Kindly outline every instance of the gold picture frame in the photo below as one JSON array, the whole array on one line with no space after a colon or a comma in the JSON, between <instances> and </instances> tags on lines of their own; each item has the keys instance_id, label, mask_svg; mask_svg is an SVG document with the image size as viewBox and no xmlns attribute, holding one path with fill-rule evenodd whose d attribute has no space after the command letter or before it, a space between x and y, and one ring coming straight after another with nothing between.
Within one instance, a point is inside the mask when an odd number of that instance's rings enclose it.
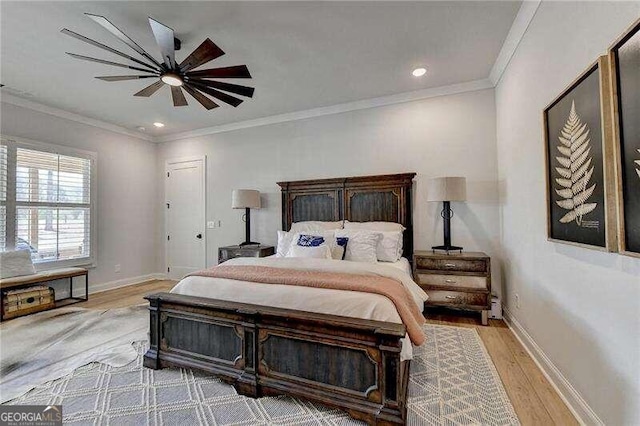
<instances>
[{"instance_id":1,"label":"gold picture frame","mask_svg":"<svg viewBox=\"0 0 640 426\"><path fill-rule=\"evenodd\" d=\"M613 143L613 122L611 76L608 56L604 55L592 64L543 110L547 223L547 239L553 242L610 252L617 251L615 167Z\"/></svg>"},{"instance_id":2,"label":"gold picture frame","mask_svg":"<svg viewBox=\"0 0 640 426\"><path fill-rule=\"evenodd\" d=\"M636 50L640 44L640 18L616 40L611 46L608 54L611 78L611 88L612 96L611 107L613 118L613 136L615 152L617 217L618 247L620 253L629 256L640 257L640 142L632 137L625 138L623 129L634 136L640 136L640 117L633 115L628 116L630 109L625 107L640 105L640 75L640 71L633 60L640 57ZM623 64L620 63L619 49L623 49ZM632 82L632 87L621 88L627 82ZM625 81L621 82L621 75Z\"/></svg>"}]
</instances>

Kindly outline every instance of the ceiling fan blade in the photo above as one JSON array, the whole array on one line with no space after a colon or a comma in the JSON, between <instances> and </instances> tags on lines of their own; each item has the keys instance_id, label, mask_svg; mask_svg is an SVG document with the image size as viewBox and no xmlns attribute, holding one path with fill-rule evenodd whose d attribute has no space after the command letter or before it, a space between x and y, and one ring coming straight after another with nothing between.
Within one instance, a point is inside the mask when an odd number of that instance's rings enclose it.
<instances>
[{"instance_id":1,"label":"ceiling fan blade","mask_svg":"<svg viewBox=\"0 0 640 426\"><path fill-rule=\"evenodd\" d=\"M114 62L100 59L67 52L65 52L69 55L77 59L78 59L105 64L115 66L126 68L139 71L148 73L152 73L150 70L119 63ZM158 75L159 73L153 70L154 75Z\"/></svg>"},{"instance_id":2,"label":"ceiling fan blade","mask_svg":"<svg viewBox=\"0 0 640 426\"><path fill-rule=\"evenodd\" d=\"M183 61L179 65L181 72L185 72L198 67L204 64L225 54L219 47L208 38L207 38Z\"/></svg>"},{"instance_id":3,"label":"ceiling fan blade","mask_svg":"<svg viewBox=\"0 0 640 426\"><path fill-rule=\"evenodd\" d=\"M212 88L210 88L198 82L191 81L190 79L189 84L193 86L199 90L210 95L219 100L235 107L241 104L243 100L229 95L225 93Z\"/></svg>"},{"instance_id":4,"label":"ceiling fan blade","mask_svg":"<svg viewBox=\"0 0 640 426\"><path fill-rule=\"evenodd\" d=\"M130 38L120 30L106 18L103 16L86 13L84 14L86 15L100 25L134 50L141 55L149 60L157 66L160 67L160 63Z\"/></svg>"},{"instance_id":5,"label":"ceiling fan blade","mask_svg":"<svg viewBox=\"0 0 640 426\"><path fill-rule=\"evenodd\" d=\"M174 31L169 27L149 17L148 20L157 43L162 54L163 60L168 69L172 70L176 69L174 37Z\"/></svg>"},{"instance_id":6,"label":"ceiling fan blade","mask_svg":"<svg viewBox=\"0 0 640 426\"><path fill-rule=\"evenodd\" d=\"M145 97L149 97L152 95L164 85L164 83L160 80L158 80L158 81L146 87L133 95L136 96Z\"/></svg>"},{"instance_id":7,"label":"ceiling fan blade","mask_svg":"<svg viewBox=\"0 0 640 426\"><path fill-rule=\"evenodd\" d=\"M196 82L207 86L212 87L232 93L248 97L252 97L255 89L251 87L221 82L209 80L193 79L189 79L189 82Z\"/></svg>"},{"instance_id":8,"label":"ceiling fan blade","mask_svg":"<svg viewBox=\"0 0 640 426\"><path fill-rule=\"evenodd\" d=\"M146 67L154 71L159 71L155 67L128 55L115 49L79 34L65 28L60 31L65 34L80 40L84 42L100 48L130 60Z\"/></svg>"},{"instance_id":9,"label":"ceiling fan blade","mask_svg":"<svg viewBox=\"0 0 640 426\"><path fill-rule=\"evenodd\" d=\"M208 69L189 72L185 74L190 77L213 78L251 78L248 68L244 64L239 66L233 66L220 68Z\"/></svg>"},{"instance_id":10,"label":"ceiling fan blade","mask_svg":"<svg viewBox=\"0 0 640 426\"><path fill-rule=\"evenodd\" d=\"M99 76L94 78L109 82L118 81L135 80L140 79L157 77L157 75L130 75L126 76Z\"/></svg>"},{"instance_id":11,"label":"ceiling fan blade","mask_svg":"<svg viewBox=\"0 0 640 426\"><path fill-rule=\"evenodd\" d=\"M171 86L171 92L174 106L176 107L181 106L187 106L188 104L186 99L180 87L178 86Z\"/></svg>"},{"instance_id":12,"label":"ceiling fan blade","mask_svg":"<svg viewBox=\"0 0 640 426\"><path fill-rule=\"evenodd\" d=\"M220 106L194 88L187 84L185 84L181 87L204 107L209 110Z\"/></svg>"}]
</instances>

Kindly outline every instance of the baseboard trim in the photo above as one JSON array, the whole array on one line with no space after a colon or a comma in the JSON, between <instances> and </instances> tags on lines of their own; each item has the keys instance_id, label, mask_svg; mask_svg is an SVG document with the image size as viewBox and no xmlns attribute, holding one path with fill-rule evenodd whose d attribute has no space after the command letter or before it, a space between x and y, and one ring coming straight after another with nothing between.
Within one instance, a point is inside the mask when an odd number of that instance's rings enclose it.
<instances>
[{"instance_id":1,"label":"baseboard trim","mask_svg":"<svg viewBox=\"0 0 640 426\"><path fill-rule=\"evenodd\" d=\"M503 317L505 322L525 349L575 417L580 424L585 425L593 425L604 426L605 424L591 408L580 394L571 384L557 367L553 363L522 325L521 325L506 306L503 306Z\"/></svg>"},{"instance_id":2,"label":"baseboard trim","mask_svg":"<svg viewBox=\"0 0 640 426\"><path fill-rule=\"evenodd\" d=\"M89 286L89 293L90 295L106 291L129 286L142 283L147 281L156 280L163 280L167 279L166 274L160 273L154 273L140 276L127 278L119 280L112 281Z\"/></svg>"}]
</instances>

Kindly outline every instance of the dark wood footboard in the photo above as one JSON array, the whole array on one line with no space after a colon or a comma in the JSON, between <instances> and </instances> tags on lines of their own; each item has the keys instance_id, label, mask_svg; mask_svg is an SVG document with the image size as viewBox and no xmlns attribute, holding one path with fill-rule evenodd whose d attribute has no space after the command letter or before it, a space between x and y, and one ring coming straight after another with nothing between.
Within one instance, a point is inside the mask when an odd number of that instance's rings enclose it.
<instances>
[{"instance_id":1,"label":"dark wood footboard","mask_svg":"<svg viewBox=\"0 0 640 426\"><path fill-rule=\"evenodd\" d=\"M345 410L353 417L374 424L404 424L406 419L406 403L409 368L409 361L400 362L401 340L405 335L405 327L399 324L304 312L166 293L146 296L150 303L150 348L144 356L144 366L155 369L171 366L197 369L211 373L232 384L240 394L255 397L266 395L287 394Z\"/></svg>"}]
</instances>

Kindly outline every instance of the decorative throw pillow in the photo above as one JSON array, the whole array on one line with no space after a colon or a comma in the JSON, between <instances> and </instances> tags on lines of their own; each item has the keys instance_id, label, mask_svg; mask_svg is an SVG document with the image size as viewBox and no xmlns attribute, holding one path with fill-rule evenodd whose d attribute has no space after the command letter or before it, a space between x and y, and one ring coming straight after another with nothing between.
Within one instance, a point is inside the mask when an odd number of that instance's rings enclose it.
<instances>
[{"instance_id":1,"label":"decorative throw pillow","mask_svg":"<svg viewBox=\"0 0 640 426\"><path fill-rule=\"evenodd\" d=\"M294 243L289 250L286 255L286 257L293 258L313 258L328 259L332 259L331 251L328 245L324 244L317 246L301 246Z\"/></svg>"},{"instance_id":2,"label":"decorative throw pillow","mask_svg":"<svg viewBox=\"0 0 640 426\"><path fill-rule=\"evenodd\" d=\"M292 223L290 231L296 233L321 232L329 230L333 230L342 229L343 225L342 221L329 222L323 221L306 221L300 222Z\"/></svg>"},{"instance_id":3,"label":"decorative throw pillow","mask_svg":"<svg viewBox=\"0 0 640 426\"><path fill-rule=\"evenodd\" d=\"M335 237L335 245L331 249L332 254L332 258L336 260L344 260L345 258L347 244L349 239L346 237Z\"/></svg>"},{"instance_id":4,"label":"decorative throw pillow","mask_svg":"<svg viewBox=\"0 0 640 426\"><path fill-rule=\"evenodd\" d=\"M348 243L345 252L345 260L373 263L377 262L376 248L381 235L379 232L374 232L362 230L345 230L336 230L336 238L348 238Z\"/></svg>"},{"instance_id":5,"label":"decorative throw pillow","mask_svg":"<svg viewBox=\"0 0 640 426\"><path fill-rule=\"evenodd\" d=\"M34 266L31 259L31 254L29 250L18 250L14 251L0 252L0 279L9 278L19 276L30 275L36 273Z\"/></svg>"},{"instance_id":6,"label":"decorative throw pillow","mask_svg":"<svg viewBox=\"0 0 640 426\"><path fill-rule=\"evenodd\" d=\"M321 236L302 234L298 237L297 244L298 246L311 247L316 247L321 245L325 243L325 238Z\"/></svg>"}]
</instances>

